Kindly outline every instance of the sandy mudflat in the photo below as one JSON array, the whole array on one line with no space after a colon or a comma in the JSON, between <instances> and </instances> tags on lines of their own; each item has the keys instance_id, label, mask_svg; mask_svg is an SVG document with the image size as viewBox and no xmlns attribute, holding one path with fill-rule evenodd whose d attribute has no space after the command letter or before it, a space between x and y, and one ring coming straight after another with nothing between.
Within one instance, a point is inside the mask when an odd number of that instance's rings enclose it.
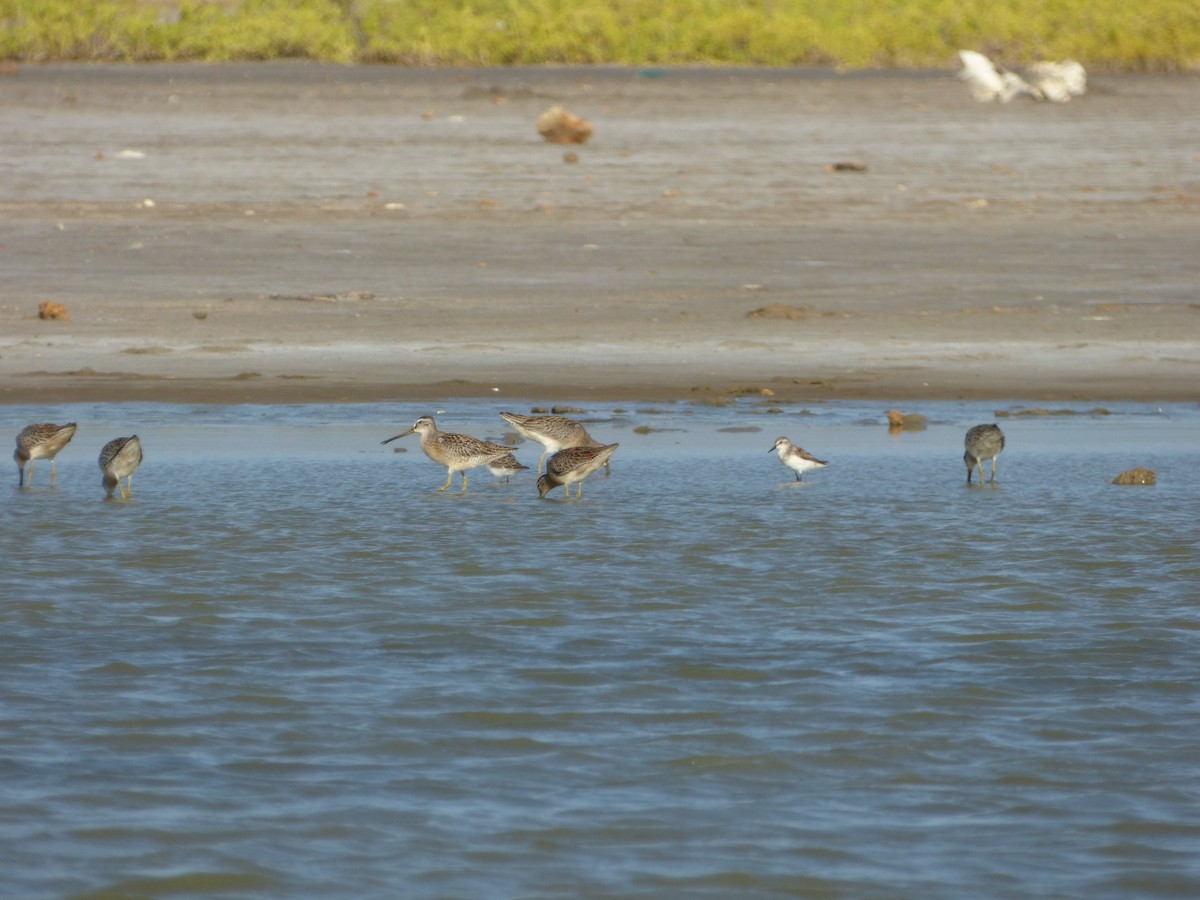
<instances>
[{"instance_id":1,"label":"sandy mudflat","mask_svg":"<svg viewBox=\"0 0 1200 900\"><path fill-rule=\"evenodd\" d=\"M275 64L251 66L27 66L0 81L0 403L123 400L262 402L397 400L496 394L535 399L672 399L754 388L787 399L1200 399L1200 82L1194 77L1093 77L1089 94L1069 104L977 105L948 73L838 75L826 72L587 69L418 70ZM534 120L554 101L595 122L595 135L572 163L535 133ZM39 302L64 303L70 321L40 321ZM864 163L866 172L830 171L844 160Z\"/></svg>"}]
</instances>

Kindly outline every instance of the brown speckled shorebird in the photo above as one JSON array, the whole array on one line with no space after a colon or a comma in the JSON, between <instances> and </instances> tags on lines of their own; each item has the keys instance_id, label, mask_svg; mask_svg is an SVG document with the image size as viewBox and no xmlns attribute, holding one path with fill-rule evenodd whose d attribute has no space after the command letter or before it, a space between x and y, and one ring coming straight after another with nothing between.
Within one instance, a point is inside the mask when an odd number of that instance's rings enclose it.
<instances>
[{"instance_id":1,"label":"brown speckled shorebird","mask_svg":"<svg viewBox=\"0 0 1200 900\"><path fill-rule=\"evenodd\" d=\"M991 459L991 477L988 481L995 483L996 459L1005 446L1005 436L997 424L993 423L974 426L966 433L964 441L965 450L963 459L967 468L967 484L971 484L972 470L977 467L979 472L979 483L983 485L983 473L982 464L984 460Z\"/></svg>"},{"instance_id":2,"label":"brown speckled shorebird","mask_svg":"<svg viewBox=\"0 0 1200 900\"><path fill-rule=\"evenodd\" d=\"M454 472L462 472L462 493L467 491L466 470L493 462L512 452L516 448L483 441L467 435L442 432L438 430L433 417L421 416L413 427L382 442L387 443L415 432L420 435L420 445L424 453L432 460L448 468L447 482L437 490L444 491L450 487Z\"/></svg>"},{"instance_id":3,"label":"brown speckled shorebird","mask_svg":"<svg viewBox=\"0 0 1200 900\"><path fill-rule=\"evenodd\" d=\"M143 459L142 447L138 437L134 435L114 439L105 444L100 453L98 463L103 474L102 483L109 498L113 496L114 489L119 490L123 500L129 500L132 490L132 475ZM121 486L121 478L126 478L126 487Z\"/></svg>"},{"instance_id":4,"label":"brown speckled shorebird","mask_svg":"<svg viewBox=\"0 0 1200 900\"><path fill-rule=\"evenodd\" d=\"M577 483L577 491L575 499L582 499L582 480L605 465L619 446L617 443L595 447L574 447L561 450L550 457L546 465L546 471L538 478L537 485L540 497L544 498L550 490L560 485L565 485L566 499L571 499L569 484Z\"/></svg>"},{"instance_id":5,"label":"brown speckled shorebird","mask_svg":"<svg viewBox=\"0 0 1200 900\"><path fill-rule=\"evenodd\" d=\"M31 484L34 471L34 462L39 459L49 459L51 463L51 472L50 483L54 485L56 477L54 461L56 454L72 439L77 427L75 423L61 425L47 424L31 424L18 433L14 458L19 468L19 486L25 486L25 463L29 463L29 479Z\"/></svg>"},{"instance_id":6,"label":"brown speckled shorebird","mask_svg":"<svg viewBox=\"0 0 1200 900\"><path fill-rule=\"evenodd\" d=\"M795 472L796 481L802 481L801 473L828 466L828 462L817 459L809 452L794 444L787 437L778 437L773 446L768 452L777 452L781 463Z\"/></svg>"},{"instance_id":7,"label":"brown speckled shorebird","mask_svg":"<svg viewBox=\"0 0 1200 900\"><path fill-rule=\"evenodd\" d=\"M511 476L523 470L528 470L528 467L520 463L513 454L510 453L492 462L487 463L487 467L492 474L498 478L503 478L507 484Z\"/></svg>"},{"instance_id":8,"label":"brown speckled shorebird","mask_svg":"<svg viewBox=\"0 0 1200 900\"><path fill-rule=\"evenodd\" d=\"M545 448L538 461L537 472L541 472L543 462L548 454L565 449L579 447L588 447L597 448L605 446L592 438L583 425L576 421L560 415L548 415L528 416L505 412L499 415L525 438L542 444Z\"/></svg>"}]
</instances>

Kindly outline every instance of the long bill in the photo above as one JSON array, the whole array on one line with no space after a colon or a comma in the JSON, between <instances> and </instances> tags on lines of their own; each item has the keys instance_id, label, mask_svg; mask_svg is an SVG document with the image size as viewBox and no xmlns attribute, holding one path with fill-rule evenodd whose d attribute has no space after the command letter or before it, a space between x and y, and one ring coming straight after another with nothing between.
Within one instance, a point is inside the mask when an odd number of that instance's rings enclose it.
<instances>
[{"instance_id":1,"label":"long bill","mask_svg":"<svg viewBox=\"0 0 1200 900\"><path fill-rule=\"evenodd\" d=\"M385 444L408 435L414 433L415 428L411 428L403 432L393 436L381 442L383 444Z\"/></svg>"}]
</instances>

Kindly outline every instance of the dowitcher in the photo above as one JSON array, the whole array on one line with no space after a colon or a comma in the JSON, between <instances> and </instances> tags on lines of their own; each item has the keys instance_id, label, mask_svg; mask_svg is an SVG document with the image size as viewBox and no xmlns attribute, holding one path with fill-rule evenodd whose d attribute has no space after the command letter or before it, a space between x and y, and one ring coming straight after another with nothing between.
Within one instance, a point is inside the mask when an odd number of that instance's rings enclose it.
<instances>
[{"instance_id":1,"label":"dowitcher","mask_svg":"<svg viewBox=\"0 0 1200 900\"><path fill-rule=\"evenodd\" d=\"M787 438L781 436L775 440L773 447L767 452L777 452L781 463L795 472L796 481L802 481L802 473L821 468L826 467L829 463L818 459L802 448L794 444Z\"/></svg>"},{"instance_id":2,"label":"dowitcher","mask_svg":"<svg viewBox=\"0 0 1200 900\"><path fill-rule=\"evenodd\" d=\"M525 438L542 444L545 448L538 461L537 472L542 472L542 464L548 454L570 448L587 447L597 448L605 446L592 438L583 425L578 422L560 415L526 416L502 411L499 415Z\"/></svg>"},{"instance_id":3,"label":"dowitcher","mask_svg":"<svg viewBox=\"0 0 1200 900\"><path fill-rule=\"evenodd\" d=\"M492 462L487 463L487 467L492 474L499 478L503 478L505 482L509 481L510 477L520 471L529 469L528 467L520 463L513 454L509 453Z\"/></svg>"},{"instance_id":4,"label":"dowitcher","mask_svg":"<svg viewBox=\"0 0 1200 900\"><path fill-rule=\"evenodd\" d=\"M103 485L109 498L113 496L114 489L120 490L122 499L129 500L132 489L132 475L143 459L142 447L138 436L134 436L116 438L105 444L101 451L98 462L103 474ZM126 487L121 487L121 478L126 478Z\"/></svg>"},{"instance_id":5,"label":"dowitcher","mask_svg":"<svg viewBox=\"0 0 1200 900\"><path fill-rule=\"evenodd\" d=\"M467 491L467 470L493 462L511 453L516 448L483 441L470 436L439 431L432 416L421 416L413 427L382 442L387 443L415 432L420 435L420 445L424 453L433 461L447 467L448 471L447 482L437 490L442 491L450 488L454 472L462 472L462 493Z\"/></svg>"},{"instance_id":6,"label":"dowitcher","mask_svg":"<svg viewBox=\"0 0 1200 900\"><path fill-rule=\"evenodd\" d=\"M971 484L972 470L977 467L979 472L979 484L983 484L982 462L991 459L991 476L990 481L994 483L996 468L996 458L1005 447L1005 437L998 425L993 423L974 426L966 433L964 441L965 450L963 459L967 468L967 484Z\"/></svg>"},{"instance_id":7,"label":"dowitcher","mask_svg":"<svg viewBox=\"0 0 1200 900\"><path fill-rule=\"evenodd\" d=\"M25 463L29 462L29 479L31 484L34 470L34 462L38 459L49 459L51 463L51 485L55 483L56 475L54 461L56 454L72 439L77 427L75 423L61 425L47 424L30 424L17 435L14 458L19 468L19 486L23 487L25 480Z\"/></svg>"},{"instance_id":8,"label":"dowitcher","mask_svg":"<svg viewBox=\"0 0 1200 900\"><path fill-rule=\"evenodd\" d=\"M545 473L538 478L537 485L540 497L544 498L550 490L560 485L565 485L566 499L570 499L570 484L577 483L577 491L575 499L581 499L582 491L582 480L608 463L619 444L614 443L597 447L572 447L558 451L547 460Z\"/></svg>"}]
</instances>

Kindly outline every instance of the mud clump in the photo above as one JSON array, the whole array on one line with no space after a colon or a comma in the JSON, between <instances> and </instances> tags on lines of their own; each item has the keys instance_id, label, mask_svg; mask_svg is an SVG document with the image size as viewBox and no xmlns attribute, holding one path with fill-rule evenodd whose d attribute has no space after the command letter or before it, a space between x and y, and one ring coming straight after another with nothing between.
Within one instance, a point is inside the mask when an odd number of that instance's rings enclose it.
<instances>
[{"instance_id":1,"label":"mud clump","mask_svg":"<svg viewBox=\"0 0 1200 900\"><path fill-rule=\"evenodd\" d=\"M898 409L894 409L887 412L887 416L889 428L898 429L906 428L913 429L922 429L928 426L928 420L924 415L917 413L903 414Z\"/></svg>"},{"instance_id":2,"label":"mud clump","mask_svg":"<svg viewBox=\"0 0 1200 900\"><path fill-rule=\"evenodd\" d=\"M591 136L595 127L590 121L577 117L561 106L556 105L549 108L539 116L536 123L537 130L546 142L557 144L584 144Z\"/></svg>"},{"instance_id":3,"label":"mud clump","mask_svg":"<svg viewBox=\"0 0 1200 900\"><path fill-rule=\"evenodd\" d=\"M65 321L71 318L65 305L54 301L42 301L38 307L38 318L45 320L56 320Z\"/></svg>"},{"instance_id":4,"label":"mud clump","mask_svg":"<svg viewBox=\"0 0 1200 900\"><path fill-rule=\"evenodd\" d=\"M751 311L746 314L747 318L759 318L773 320L797 320L807 318L813 314L813 310L806 306L792 306L780 303L775 303Z\"/></svg>"},{"instance_id":5,"label":"mud clump","mask_svg":"<svg viewBox=\"0 0 1200 900\"><path fill-rule=\"evenodd\" d=\"M1122 472L1114 479L1112 483L1118 485L1153 486L1156 484L1156 473L1152 470L1147 469L1139 466Z\"/></svg>"}]
</instances>

